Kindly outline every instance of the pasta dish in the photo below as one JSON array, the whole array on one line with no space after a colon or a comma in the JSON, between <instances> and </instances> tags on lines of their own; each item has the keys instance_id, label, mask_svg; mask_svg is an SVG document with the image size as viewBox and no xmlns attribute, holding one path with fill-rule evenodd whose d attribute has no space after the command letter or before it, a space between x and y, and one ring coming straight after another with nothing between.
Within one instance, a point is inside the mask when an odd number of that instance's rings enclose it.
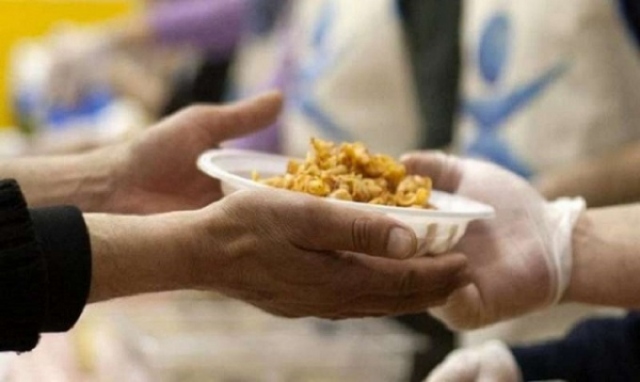
<instances>
[{"instance_id":1,"label":"pasta dish","mask_svg":"<svg viewBox=\"0 0 640 382\"><path fill-rule=\"evenodd\" d=\"M428 203L431 192L432 183L430 178L416 175L407 175L405 166L387 155L370 153L362 143L335 143L312 138L309 151L304 161L289 160L285 174L262 179L255 171L252 176L253 180L269 186L342 200L391 206L421 208L434 208Z\"/></svg>"}]
</instances>

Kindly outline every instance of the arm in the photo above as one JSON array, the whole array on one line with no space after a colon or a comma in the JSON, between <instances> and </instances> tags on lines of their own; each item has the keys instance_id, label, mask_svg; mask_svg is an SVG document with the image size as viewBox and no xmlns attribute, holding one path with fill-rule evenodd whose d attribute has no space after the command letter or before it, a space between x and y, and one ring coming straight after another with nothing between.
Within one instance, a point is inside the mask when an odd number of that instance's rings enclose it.
<instances>
[{"instance_id":1,"label":"arm","mask_svg":"<svg viewBox=\"0 0 640 382\"><path fill-rule=\"evenodd\" d=\"M88 294L91 266L89 241L80 211L73 207L60 207L29 210L16 182L11 180L2 180L0 184L0 286L0 351L10 350L25 351L32 349L38 341L39 333L64 331L72 327L82 311Z\"/></svg>"},{"instance_id":2,"label":"arm","mask_svg":"<svg viewBox=\"0 0 640 382\"><path fill-rule=\"evenodd\" d=\"M146 293L184 289L214 290L250 303L272 313L289 317L317 316L327 318L340 318L397 314L420 311L443 301L453 290L466 282L464 256L405 259L415 254L417 241L412 231L392 219L376 214L343 208L314 197L277 190L238 193L200 210L144 216L123 216L100 214L85 214L86 224L78 210L70 207L31 211L31 218L14 182L9 193L0 188L0 229L0 302L4 305L0 317L0 350L28 351L35 346L40 332L68 330L79 317L86 302L94 302ZM6 206L7 198L15 201Z\"/></svg>"},{"instance_id":3,"label":"arm","mask_svg":"<svg viewBox=\"0 0 640 382\"><path fill-rule=\"evenodd\" d=\"M640 280L638 276L640 272L640 204L589 210L578 219L573 235L573 267L571 279L565 298L569 301L634 308L640 307Z\"/></svg>"},{"instance_id":4,"label":"arm","mask_svg":"<svg viewBox=\"0 0 640 382\"><path fill-rule=\"evenodd\" d=\"M640 178L638 171L640 164L640 142L635 142L622 149L617 149L611 153L576 163L541 176L534 182L542 194L549 199L565 196L581 195L585 198L589 206L593 207L640 201Z\"/></svg>"},{"instance_id":5,"label":"arm","mask_svg":"<svg viewBox=\"0 0 640 382\"><path fill-rule=\"evenodd\" d=\"M614 374L617 380L630 381L640 379L640 370L639 363L640 357L638 337L640 329L640 316L636 313L632 313L624 318L601 318L587 320L577 325L566 337L559 340L529 346L515 347L511 349L512 353L525 381L558 379L570 381L600 381L610 379Z\"/></svg>"},{"instance_id":6,"label":"arm","mask_svg":"<svg viewBox=\"0 0 640 382\"><path fill-rule=\"evenodd\" d=\"M408 258L415 253L417 243L412 231L392 219L376 214L346 209L311 196L279 190L238 192L203 209L146 216L119 216L100 214L87 214L86 219L93 252L93 273L89 300L93 302L143 293L182 289L199 289L214 290L251 303L273 313L295 317L312 315L330 318L412 312L418 311L443 299L455 288L466 282L464 256L445 256L441 258Z\"/></svg>"},{"instance_id":7,"label":"arm","mask_svg":"<svg viewBox=\"0 0 640 382\"><path fill-rule=\"evenodd\" d=\"M221 195L218 182L200 172L195 165L198 156L206 150L216 147L220 142L258 130L273 123L280 111L282 99L278 93L268 93L261 96L228 106L195 106L185 110L150 127L130 141L81 154L13 159L0 161L0 173L4 177L17 179L30 206L41 206L61 204L74 204L86 212L149 213L201 208L218 199Z\"/></svg>"},{"instance_id":8,"label":"arm","mask_svg":"<svg viewBox=\"0 0 640 382\"><path fill-rule=\"evenodd\" d=\"M640 334L640 314L631 312L626 318L599 318L587 320L575 326L566 337L547 342L509 348L504 343L494 341L475 347L458 350L454 352L429 375L428 382L452 381L493 381L508 382L554 380L591 382L613 379L623 381L631 381L640 380L640 344L638 334Z\"/></svg>"},{"instance_id":9,"label":"arm","mask_svg":"<svg viewBox=\"0 0 640 382\"><path fill-rule=\"evenodd\" d=\"M0 172L4 177L17 179L30 206L37 207L66 204L73 204L87 211L100 209L112 189L114 177L112 165L109 161L109 157L102 150L89 153L65 156L21 158L0 161Z\"/></svg>"}]
</instances>

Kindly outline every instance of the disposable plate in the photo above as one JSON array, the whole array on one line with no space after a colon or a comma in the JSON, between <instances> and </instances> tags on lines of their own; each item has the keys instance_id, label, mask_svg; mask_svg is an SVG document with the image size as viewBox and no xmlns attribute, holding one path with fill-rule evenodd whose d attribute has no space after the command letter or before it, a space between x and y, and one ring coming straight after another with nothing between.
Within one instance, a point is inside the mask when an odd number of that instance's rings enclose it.
<instances>
[{"instance_id":1,"label":"disposable plate","mask_svg":"<svg viewBox=\"0 0 640 382\"><path fill-rule=\"evenodd\" d=\"M438 254L450 250L463 236L469 223L474 220L494 218L495 212L492 207L464 197L440 191L433 190L429 200L436 209L422 209L385 206L332 199L326 198L327 201L351 208L382 213L402 222L414 230L419 241L419 254ZM250 178L254 170L263 178L284 174L290 157L244 150L226 149L215 149L203 153L198 159L197 164L199 169L210 176L220 180L223 193L227 195L238 190L262 189L268 186L255 182Z\"/></svg>"}]
</instances>

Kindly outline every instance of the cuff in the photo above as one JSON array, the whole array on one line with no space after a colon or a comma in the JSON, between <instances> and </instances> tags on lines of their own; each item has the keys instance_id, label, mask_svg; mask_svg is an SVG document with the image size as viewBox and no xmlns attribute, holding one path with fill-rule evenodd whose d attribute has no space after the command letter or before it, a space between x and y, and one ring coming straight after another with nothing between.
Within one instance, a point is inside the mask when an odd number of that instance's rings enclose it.
<instances>
[{"instance_id":1,"label":"cuff","mask_svg":"<svg viewBox=\"0 0 640 382\"><path fill-rule=\"evenodd\" d=\"M86 304L90 288L91 274L91 248L87 229L81 212L75 207L63 206L45 208L31 209L30 212L36 237L42 252L48 280L48 296L47 309L40 327L40 332L61 332L69 330L76 322L80 316Z\"/></svg>"},{"instance_id":2,"label":"cuff","mask_svg":"<svg viewBox=\"0 0 640 382\"><path fill-rule=\"evenodd\" d=\"M13 180L0 180L0 351L29 351L35 347L39 339L41 320L45 313L46 301L47 279L45 265L35 239L31 222L24 198L17 183Z\"/></svg>"}]
</instances>

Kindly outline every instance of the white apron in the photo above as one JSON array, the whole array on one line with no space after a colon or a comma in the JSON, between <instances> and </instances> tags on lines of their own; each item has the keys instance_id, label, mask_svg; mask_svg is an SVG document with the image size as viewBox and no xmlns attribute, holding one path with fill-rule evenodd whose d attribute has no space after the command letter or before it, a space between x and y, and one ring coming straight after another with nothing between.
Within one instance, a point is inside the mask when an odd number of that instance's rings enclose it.
<instances>
[{"instance_id":1,"label":"white apron","mask_svg":"<svg viewBox=\"0 0 640 382\"><path fill-rule=\"evenodd\" d=\"M310 138L317 137L337 141L362 141L373 150L396 155L415 148L418 142L420 124L409 59L404 48L401 24L394 0L345 1L341 0L295 0L285 26L271 36L252 39L246 42L239 53L234 76L235 92L240 95L250 94L267 87L280 67L288 67L284 74L287 78L274 80L285 87L287 102L279 131L280 145L284 153L300 156L307 152Z\"/></svg>"}]
</instances>

